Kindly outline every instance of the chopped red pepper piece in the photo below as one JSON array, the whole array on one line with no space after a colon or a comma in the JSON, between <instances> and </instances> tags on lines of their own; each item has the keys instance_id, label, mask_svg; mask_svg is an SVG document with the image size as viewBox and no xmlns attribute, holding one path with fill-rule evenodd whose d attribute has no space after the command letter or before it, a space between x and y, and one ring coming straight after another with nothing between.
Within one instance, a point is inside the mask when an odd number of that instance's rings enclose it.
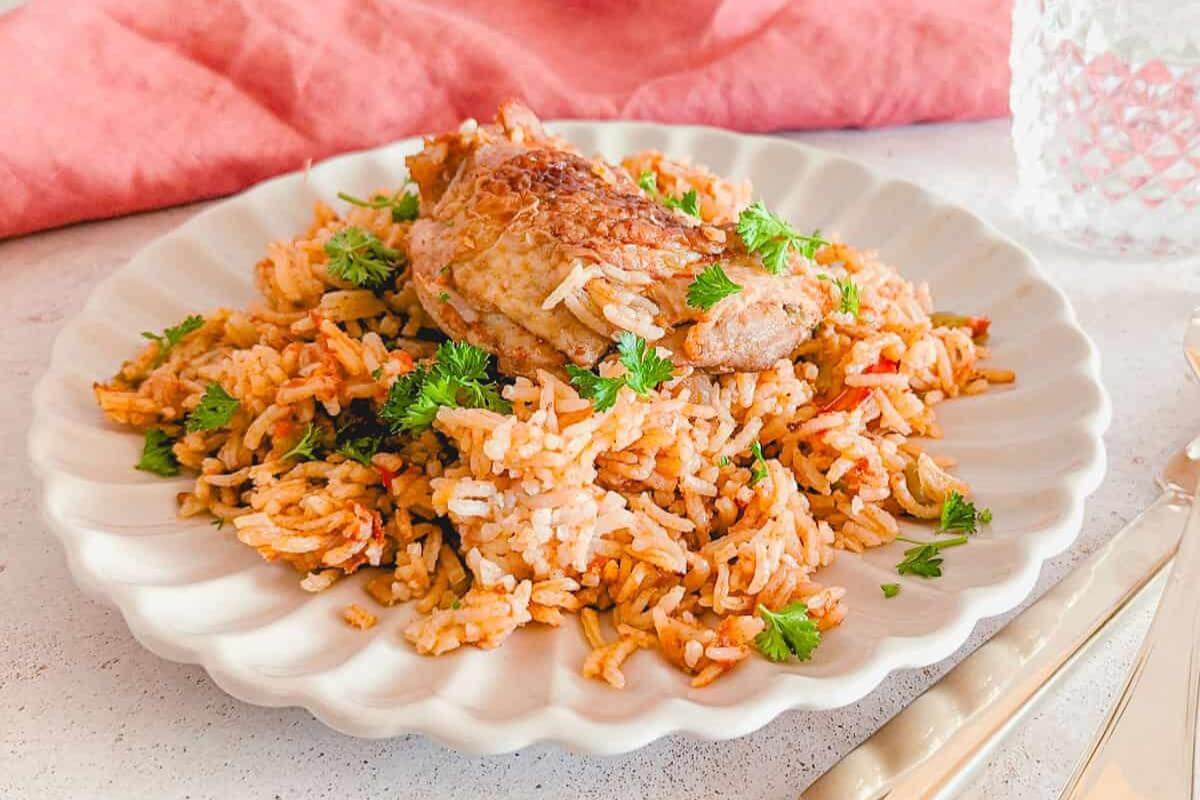
<instances>
[{"instance_id":1,"label":"chopped red pepper piece","mask_svg":"<svg viewBox=\"0 0 1200 800\"><path fill-rule=\"evenodd\" d=\"M402 350L394 350L389 353L389 358L398 364L401 375L406 374L412 371L414 367L414 362L410 354Z\"/></svg>"},{"instance_id":2,"label":"chopped red pepper piece","mask_svg":"<svg viewBox=\"0 0 1200 800\"><path fill-rule=\"evenodd\" d=\"M819 407L819 413L825 413L836 411L849 411L854 409L870 395L870 389L866 387L846 387L830 401ZM898 363L884 357L880 357L876 364L864 370L864 374L877 374L896 373L898 369Z\"/></svg>"},{"instance_id":3,"label":"chopped red pepper piece","mask_svg":"<svg viewBox=\"0 0 1200 800\"><path fill-rule=\"evenodd\" d=\"M374 468L381 477L385 491L390 492L392 482L396 475L396 473L384 467L376 465Z\"/></svg>"},{"instance_id":4,"label":"chopped red pepper piece","mask_svg":"<svg viewBox=\"0 0 1200 800\"><path fill-rule=\"evenodd\" d=\"M978 339L987 335L990 327L990 318L986 317L980 317L972 316L968 318L968 325L971 329L973 338Z\"/></svg>"}]
</instances>

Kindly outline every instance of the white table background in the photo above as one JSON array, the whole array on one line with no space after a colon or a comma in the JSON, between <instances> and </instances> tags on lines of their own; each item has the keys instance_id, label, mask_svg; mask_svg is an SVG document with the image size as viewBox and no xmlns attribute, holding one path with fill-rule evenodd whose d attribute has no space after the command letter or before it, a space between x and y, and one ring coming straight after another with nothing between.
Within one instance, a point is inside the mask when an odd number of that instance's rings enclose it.
<instances>
[{"instance_id":1,"label":"white table background","mask_svg":"<svg viewBox=\"0 0 1200 800\"><path fill-rule=\"evenodd\" d=\"M326 729L302 710L254 708L224 695L199 667L165 662L139 647L116 612L85 597L72 585L61 550L39 519L36 486L24 454L31 391L62 323L79 309L92 287L144 245L205 207L197 205L49 232L0 243L0 399L0 651L0 797L9 800L71 798L352 798L368 796L562 798L794 798L809 783L1002 625L1005 617L985 622L956 656L930 668L896 673L857 705L831 712L786 714L754 735L714 744L673 737L619 758L583 757L546 745L496 757L465 757L415 735L387 741L355 740ZM1071 301L1102 354L1104 379L1114 402L1107 479L1088 504L1084 530L1073 549L1045 565L1038 595L1146 506L1157 493L1151 477L1167 455L1200 427L1200 390L1186 379L1178 341L1189 309L1200 304L1200 261L1154 263L1090 256L1032 234L1013 214L1014 168L1006 121L984 123L918 126L878 131L798 134L791 137L845 154L896 176L917 182L965 206L1031 248ZM1144 608L1121 626L996 754L969 792L971 798L1053 798L1123 679L1149 615Z\"/></svg>"}]
</instances>

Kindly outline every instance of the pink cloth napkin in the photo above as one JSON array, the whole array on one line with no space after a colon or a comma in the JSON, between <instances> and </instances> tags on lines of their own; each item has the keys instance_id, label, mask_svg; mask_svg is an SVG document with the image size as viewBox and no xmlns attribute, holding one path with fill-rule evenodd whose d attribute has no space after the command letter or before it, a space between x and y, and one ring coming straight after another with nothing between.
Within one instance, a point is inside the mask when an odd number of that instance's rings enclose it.
<instances>
[{"instance_id":1,"label":"pink cloth napkin","mask_svg":"<svg viewBox=\"0 0 1200 800\"><path fill-rule=\"evenodd\" d=\"M631 118L698 123L751 131L840 126L873 126L928 120L984 118L1006 113L1008 4L999 0L616 0L326 0L36 0L0 19L0 236L222 195L328 155L456 125L465 116L489 119L500 100L521 97L542 117Z\"/></svg>"}]
</instances>

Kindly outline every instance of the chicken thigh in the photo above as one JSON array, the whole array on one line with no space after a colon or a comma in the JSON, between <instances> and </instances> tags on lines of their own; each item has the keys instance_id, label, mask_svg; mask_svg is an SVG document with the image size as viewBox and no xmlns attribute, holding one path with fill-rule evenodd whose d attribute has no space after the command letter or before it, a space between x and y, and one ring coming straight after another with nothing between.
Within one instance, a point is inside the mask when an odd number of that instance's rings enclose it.
<instances>
[{"instance_id":1,"label":"chicken thigh","mask_svg":"<svg viewBox=\"0 0 1200 800\"><path fill-rule=\"evenodd\" d=\"M422 306L447 334L495 353L502 372L531 376L540 368L560 373L567 362L590 368L606 355L620 331L629 331L671 350L674 361L716 372L763 370L807 340L820 316L820 291L806 274L770 275L745 248L733 227L706 224L644 193L622 169L581 156L563 141L547 134L530 110L512 102L502 106L494 125L472 126L427 140L424 150L408 159L410 173L420 189L422 212L408 240L414 281ZM704 310L687 305L687 287L703 269L717 263L743 289Z\"/></svg>"}]
</instances>

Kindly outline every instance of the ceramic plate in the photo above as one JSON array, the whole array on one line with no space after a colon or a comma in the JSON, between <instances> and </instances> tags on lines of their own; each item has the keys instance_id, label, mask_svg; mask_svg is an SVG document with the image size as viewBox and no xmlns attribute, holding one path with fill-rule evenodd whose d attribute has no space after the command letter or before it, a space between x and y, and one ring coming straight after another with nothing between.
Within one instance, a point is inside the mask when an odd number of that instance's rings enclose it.
<instances>
[{"instance_id":1,"label":"ceramic plate","mask_svg":"<svg viewBox=\"0 0 1200 800\"><path fill-rule=\"evenodd\" d=\"M879 253L911 279L929 281L938 307L991 316L993 364L1017 370L1016 385L938 407L946 436L928 449L959 458L958 471L997 520L967 546L945 552L945 576L935 581L906 580L901 596L885 601L878 586L893 579L902 543L876 549L861 557L842 554L819 580L847 587L850 615L807 663L776 665L754 658L702 691L651 651L637 654L626 664L627 688L619 691L578 674L588 648L577 626L524 628L493 652L468 647L440 659L418 656L399 633L413 612L405 608L380 609L381 623L366 633L349 628L338 615L345 604L364 601L361 573L316 596L304 593L289 568L269 564L207 521L177 519L174 498L192 479L165 480L134 470L142 439L105 421L92 401L91 383L111 375L141 344L139 331L164 329L190 313L253 301L252 268L270 240L289 238L309 225L314 198L333 203L338 190L359 194L403 181L405 156L421 146L417 139L336 159L265 183L215 206L152 244L97 288L82 312L58 336L47 373L35 391L30 446L49 526L61 539L78 584L117 605L137 639L164 658L203 665L224 690L252 704L303 706L338 731L377 738L418 731L459 749L480 753L506 751L547 739L587 752L611 753L629 750L676 731L712 739L746 735L787 709L824 709L852 703L873 689L891 670L928 665L952 654L980 619L1012 609L1031 591L1043 561L1069 546L1081 527L1084 497L1099 484L1105 464L1101 435L1111 417L1095 350L1077 324L1065 296L1042 276L1029 254L978 219L911 184L888 179L857 163L787 141L696 127L578 122L551 126L585 151L613 158L648 147L697 160L722 175L750 178L768 205L805 229L818 228Z\"/></svg>"}]
</instances>

